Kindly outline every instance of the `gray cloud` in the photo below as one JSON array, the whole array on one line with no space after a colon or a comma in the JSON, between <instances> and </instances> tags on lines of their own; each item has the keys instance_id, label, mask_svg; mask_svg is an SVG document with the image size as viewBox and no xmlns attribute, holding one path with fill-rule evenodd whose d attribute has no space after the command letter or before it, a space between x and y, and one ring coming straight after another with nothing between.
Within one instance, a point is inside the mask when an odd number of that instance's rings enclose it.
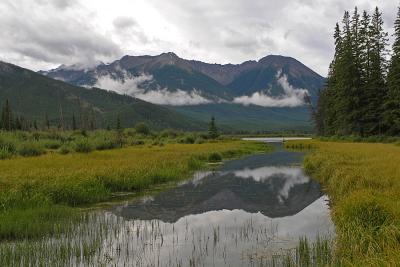
<instances>
[{"instance_id":1,"label":"gray cloud","mask_svg":"<svg viewBox=\"0 0 400 267\"><path fill-rule=\"evenodd\" d=\"M137 25L137 23L133 18L129 17L116 17L118 18L114 19L113 24L116 29L124 29L132 27Z\"/></svg>"},{"instance_id":2,"label":"gray cloud","mask_svg":"<svg viewBox=\"0 0 400 267\"><path fill-rule=\"evenodd\" d=\"M66 1L55 1L50 4L43 1L38 5L34 2L24 1L12 1L5 0L0 3L0 24L2 28L0 32L0 57L7 59L7 57L13 57L19 59L23 65L35 68L35 64L41 63L56 64L72 64L78 62L83 65L90 65L102 60L112 59L122 54L118 46L105 36L96 32L96 31L86 20L86 15L76 11L71 3ZM31 62L34 66L29 66Z\"/></svg>"},{"instance_id":3,"label":"gray cloud","mask_svg":"<svg viewBox=\"0 0 400 267\"><path fill-rule=\"evenodd\" d=\"M108 61L115 59L123 54L157 54L168 51L175 51L179 56L215 63L238 63L252 59L258 59L269 54L278 54L291 56L301 61L321 74L326 75L333 51L332 31L336 21L340 21L345 9L351 10L357 5L360 10L365 9L372 11L377 4L383 10L387 30L393 33L393 23L399 2L393 1L369 0L288 0L276 1L254 0L207 0L197 1L175 0L116 0L112 2L92 0L1 0L0 5L0 59L36 69L63 63L68 64L77 63L90 64L99 60Z\"/></svg>"}]
</instances>

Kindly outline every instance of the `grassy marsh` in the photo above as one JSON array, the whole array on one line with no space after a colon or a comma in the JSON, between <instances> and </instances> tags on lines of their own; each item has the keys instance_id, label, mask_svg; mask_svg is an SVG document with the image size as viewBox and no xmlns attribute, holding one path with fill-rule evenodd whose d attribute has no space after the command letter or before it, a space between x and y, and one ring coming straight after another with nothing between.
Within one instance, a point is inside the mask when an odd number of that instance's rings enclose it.
<instances>
[{"instance_id":1,"label":"grassy marsh","mask_svg":"<svg viewBox=\"0 0 400 267\"><path fill-rule=\"evenodd\" d=\"M150 188L155 185L186 178L194 171L205 167L210 154L216 153L226 159L237 156L258 151L266 151L267 147L261 144L228 140L221 140L198 144L166 144L161 146L143 145L127 146L119 149L96 151L89 153L70 153L65 155L49 152L43 155L35 157L15 157L5 160L0 160L0 239L7 240L30 238L37 238L47 234L51 234L64 225L68 226L69 222L73 220L75 212L70 208L86 204L91 204L109 200L115 192L137 192Z\"/></svg>"},{"instance_id":2,"label":"grassy marsh","mask_svg":"<svg viewBox=\"0 0 400 267\"><path fill-rule=\"evenodd\" d=\"M292 141L285 144L289 148L298 149L311 148L311 152L304 161L304 166L307 172L320 181L330 197L332 208L332 216L335 223L337 236L334 261L337 265L354 266L396 266L400 261L400 164L400 147L393 144L383 144L332 142L312 141Z\"/></svg>"}]
</instances>

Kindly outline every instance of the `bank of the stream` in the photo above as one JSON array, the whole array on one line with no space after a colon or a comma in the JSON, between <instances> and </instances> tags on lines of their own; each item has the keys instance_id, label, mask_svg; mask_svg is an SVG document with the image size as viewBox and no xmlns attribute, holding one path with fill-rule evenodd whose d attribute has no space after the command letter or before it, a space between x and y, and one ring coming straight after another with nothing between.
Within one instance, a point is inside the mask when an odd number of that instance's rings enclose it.
<instances>
[{"instance_id":1,"label":"bank of the stream","mask_svg":"<svg viewBox=\"0 0 400 267\"><path fill-rule=\"evenodd\" d=\"M308 173L321 182L331 201L332 216L336 227L336 244L334 265L357 266L398 266L400 259L400 147L393 144L385 144L326 142L313 140L291 141L286 143L286 147L290 149L312 149L304 161L304 168Z\"/></svg>"},{"instance_id":2,"label":"bank of the stream","mask_svg":"<svg viewBox=\"0 0 400 267\"><path fill-rule=\"evenodd\" d=\"M63 231L76 221L79 216L75 216L80 206L109 200L116 192L139 192L164 183L176 181L187 178L195 171L207 167L207 163L241 156L247 154L268 151L269 147L265 144L253 142L237 141L217 141L201 144L169 144L162 146L136 146L113 150L97 151L85 154L75 153L64 155L50 153L37 157L24 158L20 157L0 161L0 240L9 240L38 238L48 235L58 234Z\"/></svg>"}]
</instances>

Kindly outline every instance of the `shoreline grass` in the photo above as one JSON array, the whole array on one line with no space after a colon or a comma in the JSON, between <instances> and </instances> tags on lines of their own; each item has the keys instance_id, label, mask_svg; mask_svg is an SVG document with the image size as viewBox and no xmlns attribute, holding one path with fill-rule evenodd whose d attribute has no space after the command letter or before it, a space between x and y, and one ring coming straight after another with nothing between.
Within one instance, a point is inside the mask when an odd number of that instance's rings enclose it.
<instances>
[{"instance_id":1,"label":"shoreline grass","mask_svg":"<svg viewBox=\"0 0 400 267\"><path fill-rule=\"evenodd\" d=\"M393 144L384 144L332 142L324 142L316 140L291 141L285 144L290 149L306 149L311 148L311 152L304 159L304 168L311 175L320 181L331 200L332 216L336 227L335 265L356 266L396 266L400 261L400 151L400 147Z\"/></svg>"},{"instance_id":2,"label":"shoreline grass","mask_svg":"<svg viewBox=\"0 0 400 267\"><path fill-rule=\"evenodd\" d=\"M71 207L97 203L109 200L115 192L139 192L157 185L180 180L187 178L195 171L204 168L212 155L227 159L257 152L264 152L268 150L267 144L244 141L222 141L199 144L169 144L151 147L144 145L128 147L114 150L95 151L88 154L76 153L61 155L57 153L48 153L42 156L25 158L21 157L0 161L0 240L10 240L18 238L32 238L51 233L51 225L61 225L63 218L57 211L60 207L65 209L64 216L68 221L71 216ZM40 224L45 218L48 224ZM32 223L25 223L28 219Z\"/></svg>"}]
</instances>

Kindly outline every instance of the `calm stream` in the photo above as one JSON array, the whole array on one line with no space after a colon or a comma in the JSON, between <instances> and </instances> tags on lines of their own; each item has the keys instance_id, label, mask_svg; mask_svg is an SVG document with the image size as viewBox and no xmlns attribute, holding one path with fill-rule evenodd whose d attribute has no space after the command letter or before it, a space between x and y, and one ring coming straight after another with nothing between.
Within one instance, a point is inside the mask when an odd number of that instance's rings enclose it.
<instances>
[{"instance_id":1,"label":"calm stream","mask_svg":"<svg viewBox=\"0 0 400 267\"><path fill-rule=\"evenodd\" d=\"M300 166L303 153L283 151L281 144L274 144L276 150L272 153L251 156L225 163L215 172L199 172L192 179L182 183L177 187L153 196L148 196L138 201L113 208L108 214L121 224L116 235L111 235L110 247L103 247L112 259L120 259L116 262L122 265L127 263L140 266L258 266L263 262L268 263L272 256L297 245L300 237L307 236L311 241L318 236L330 236L333 230L326 198L321 191L319 184L306 175Z\"/></svg>"},{"instance_id":2,"label":"calm stream","mask_svg":"<svg viewBox=\"0 0 400 267\"><path fill-rule=\"evenodd\" d=\"M9 244L10 255L22 255L14 261L15 266L27 262L32 265L59 266L194 266L261 266L280 265L279 261L297 246L300 238L306 236L311 242L318 237L329 238L334 233L333 225L330 218L327 198L321 191L320 185L305 174L300 166L303 158L303 153L285 151L280 143L274 143L275 150L271 153L255 155L227 162L212 172L199 172L190 179L169 190L102 210L84 213L82 221L72 227L70 231L59 236L38 241Z\"/></svg>"}]
</instances>

